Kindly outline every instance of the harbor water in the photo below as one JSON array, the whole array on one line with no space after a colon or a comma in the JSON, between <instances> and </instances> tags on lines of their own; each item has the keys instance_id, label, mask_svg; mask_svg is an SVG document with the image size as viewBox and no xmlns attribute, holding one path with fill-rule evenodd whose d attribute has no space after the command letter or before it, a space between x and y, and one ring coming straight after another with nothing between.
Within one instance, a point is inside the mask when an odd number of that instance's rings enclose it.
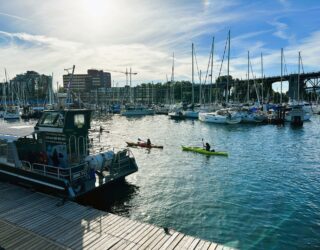
<instances>
[{"instance_id":1,"label":"harbor water","mask_svg":"<svg viewBox=\"0 0 320 250\"><path fill-rule=\"evenodd\" d=\"M148 116L137 118L128 118L116 115L96 118L91 126L97 129L91 133L95 144L99 141L108 148L126 147L126 141L136 142L150 138L152 143L165 146L163 149L130 148L135 157L139 167L138 172L126 178L126 183L108 186L94 194L94 200L85 200L95 207L137 220L175 229L187 234L241 249L311 249L320 248L320 135L320 116L314 116L310 122L305 122L302 128L293 128L288 123L284 126L266 125L220 125L203 123L197 120L174 121L165 116ZM230 156L207 156L181 150L181 145L202 146L202 138L218 151L227 151ZM104 129L101 135L98 131L101 125Z\"/></svg>"}]
</instances>

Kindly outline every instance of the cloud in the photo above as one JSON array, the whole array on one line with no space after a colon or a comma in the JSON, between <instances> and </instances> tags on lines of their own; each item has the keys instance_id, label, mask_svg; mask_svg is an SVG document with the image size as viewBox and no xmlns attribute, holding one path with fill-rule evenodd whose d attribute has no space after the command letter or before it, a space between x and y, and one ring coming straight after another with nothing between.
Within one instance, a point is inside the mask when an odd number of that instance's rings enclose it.
<instances>
[{"instance_id":1,"label":"cloud","mask_svg":"<svg viewBox=\"0 0 320 250\"><path fill-rule=\"evenodd\" d=\"M26 47L30 46L35 47L33 46L42 47L49 47L53 48L66 47L72 48L73 47L78 43L74 42L64 41L59 39L45 36L41 35L35 35L24 33L11 33L3 31L0 31L0 38L6 38L6 41L7 39L9 45L11 44L15 45L16 44Z\"/></svg>"},{"instance_id":2,"label":"cloud","mask_svg":"<svg viewBox=\"0 0 320 250\"><path fill-rule=\"evenodd\" d=\"M2 12L0 12L0 15L8 17L22 21L31 21L29 19L14 15Z\"/></svg>"},{"instance_id":3,"label":"cloud","mask_svg":"<svg viewBox=\"0 0 320 250\"><path fill-rule=\"evenodd\" d=\"M284 40L288 40L289 41L294 39L296 37L293 35L288 34L289 27L288 26L286 23L275 20L269 23L275 27L276 31L272 34Z\"/></svg>"},{"instance_id":4,"label":"cloud","mask_svg":"<svg viewBox=\"0 0 320 250\"><path fill-rule=\"evenodd\" d=\"M289 40L294 38L288 33L290 28L286 23L270 14L270 22L275 29L269 29L265 26L256 25L249 27L255 20L248 20L247 12L239 11L240 6L244 8L239 1L229 1L225 3L216 0L196 1L187 0L167 1L153 1L141 0L125 1L79 0L76 6L72 0L60 0L44 3L39 0L30 0L21 5L13 0L4 4L5 13L12 13L9 7L14 8L17 17L23 13L30 22L25 22L22 26L18 26L13 30L3 28L0 32L0 59L12 77L29 69L48 74L54 73L55 81L62 82L63 69L76 65L76 73L84 73L89 68L94 68L124 71L130 67L138 74L133 77L133 83L165 81L167 74L170 79L172 60L172 52L175 52L175 79L191 80L191 42L195 43L199 68L204 72L207 68L212 36L223 37L220 41L216 38L214 69L214 76L218 76L227 30L231 26L231 33L240 34L231 38L231 53L230 72L235 77L244 78L247 70L247 50L250 50L252 64L256 74L260 75L260 52L264 52L264 63L266 75L277 74L280 70L280 49L269 46L267 38L270 33L274 33L275 42L285 39ZM313 55L320 54L318 43L320 36L317 31L296 43L289 43L285 49L286 62L291 66L290 70L294 70L297 59L297 53L301 49L306 69L316 69L320 64L319 59ZM112 72L112 78L122 86L125 82L125 75L120 73ZM242 22L249 29L237 30L237 25ZM222 74L226 74L226 59L223 66ZM0 82L4 77L4 73L0 71Z\"/></svg>"},{"instance_id":5,"label":"cloud","mask_svg":"<svg viewBox=\"0 0 320 250\"><path fill-rule=\"evenodd\" d=\"M126 66L140 72L135 77L137 81L164 80L166 74L171 74L171 55L174 50L177 56L176 73L177 78L190 76L191 60L191 42L204 35L211 34L220 29L221 25L242 18L238 13L223 11L232 6L236 6L237 2L220 3L216 0L204 4L191 1L186 4L174 4L170 1L153 2L140 0L130 2L122 0L106 2L99 0L80 0L76 6L73 1L64 1L58 0L53 3L49 2L45 4L41 1L33 0L25 4L24 8L16 6L15 12L23 12L34 21L23 26L25 31L19 32L0 31L0 57L13 73L20 73L30 69L47 72L54 71L61 78L64 68L76 63L76 72L80 73L91 67L115 69L125 71ZM126 79L121 75L114 73L114 79ZM15 55L14 59L11 55Z\"/></svg>"},{"instance_id":6,"label":"cloud","mask_svg":"<svg viewBox=\"0 0 320 250\"><path fill-rule=\"evenodd\" d=\"M290 6L290 2L287 0L278 0L278 1L281 5L285 7L289 7Z\"/></svg>"}]
</instances>

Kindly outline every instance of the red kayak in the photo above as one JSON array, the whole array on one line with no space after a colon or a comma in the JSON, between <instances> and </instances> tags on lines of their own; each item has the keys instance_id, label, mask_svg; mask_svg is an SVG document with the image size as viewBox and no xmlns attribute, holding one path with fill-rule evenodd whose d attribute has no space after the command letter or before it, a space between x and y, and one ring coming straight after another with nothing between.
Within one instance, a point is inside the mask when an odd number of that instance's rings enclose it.
<instances>
[{"instance_id":1,"label":"red kayak","mask_svg":"<svg viewBox=\"0 0 320 250\"><path fill-rule=\"evenodd\" d=\"M127 146L132 147L138 147L153 148L161 148L162 150L163 146L155 145L154 144L148 145L147 143L143 142L136 142L138 143L130 142L126 142L127 144Z\"/></svg>"}]
</instances>

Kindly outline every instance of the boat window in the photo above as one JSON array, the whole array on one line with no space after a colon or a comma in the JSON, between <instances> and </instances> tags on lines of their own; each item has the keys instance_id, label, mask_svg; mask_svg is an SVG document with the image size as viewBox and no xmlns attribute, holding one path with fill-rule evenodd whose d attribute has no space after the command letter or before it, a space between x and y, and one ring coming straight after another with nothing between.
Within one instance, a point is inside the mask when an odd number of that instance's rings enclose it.
<instances>
[{"instance_id":1,"label":"boat window","mask_svg":"<svg viewBox=\"0 0 320 250\"><path fill-rule=\"evenodd\" d=\"M45 113L40 122L40 125L55 126L63 126L63 120L62 122L63 117L60 113L56 112L47 112L49 113Z\"/></svg>"},{"instance_id":2,"label":"boat window","mask_svg":"<svg viewBox=\"0 0 320 250\"><path fill-rule=\"evenodd\" d=\"M74 117L74 124L77 128L81 128L83 127L85 123L85 119L84 114L75 114Z\"/></svg>"}]
</instances>

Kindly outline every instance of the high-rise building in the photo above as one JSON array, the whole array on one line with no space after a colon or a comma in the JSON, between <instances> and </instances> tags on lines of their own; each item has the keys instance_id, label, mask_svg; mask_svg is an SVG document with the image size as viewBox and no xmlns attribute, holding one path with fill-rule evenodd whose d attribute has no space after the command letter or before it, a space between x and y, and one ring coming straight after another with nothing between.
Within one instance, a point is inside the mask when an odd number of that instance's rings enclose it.
<instances>
[{"instance_id":1,"label":"high-rise building","mask_svg":"<svg viewBox=\"0 0 320 250\"><path fill-rule=\"evenodd\" d=\"M73 92L78 93L88 92L101 88L110 88L111 86L111 74L107 72L103 72L102 70L89 69L86 74L74 74L73 77L71 85L70 83L70 88ZM63 85L66 90L68 87L71 76L71 74L66 74L68 75L63 75Z\"/></svg>"}]
</instances>

